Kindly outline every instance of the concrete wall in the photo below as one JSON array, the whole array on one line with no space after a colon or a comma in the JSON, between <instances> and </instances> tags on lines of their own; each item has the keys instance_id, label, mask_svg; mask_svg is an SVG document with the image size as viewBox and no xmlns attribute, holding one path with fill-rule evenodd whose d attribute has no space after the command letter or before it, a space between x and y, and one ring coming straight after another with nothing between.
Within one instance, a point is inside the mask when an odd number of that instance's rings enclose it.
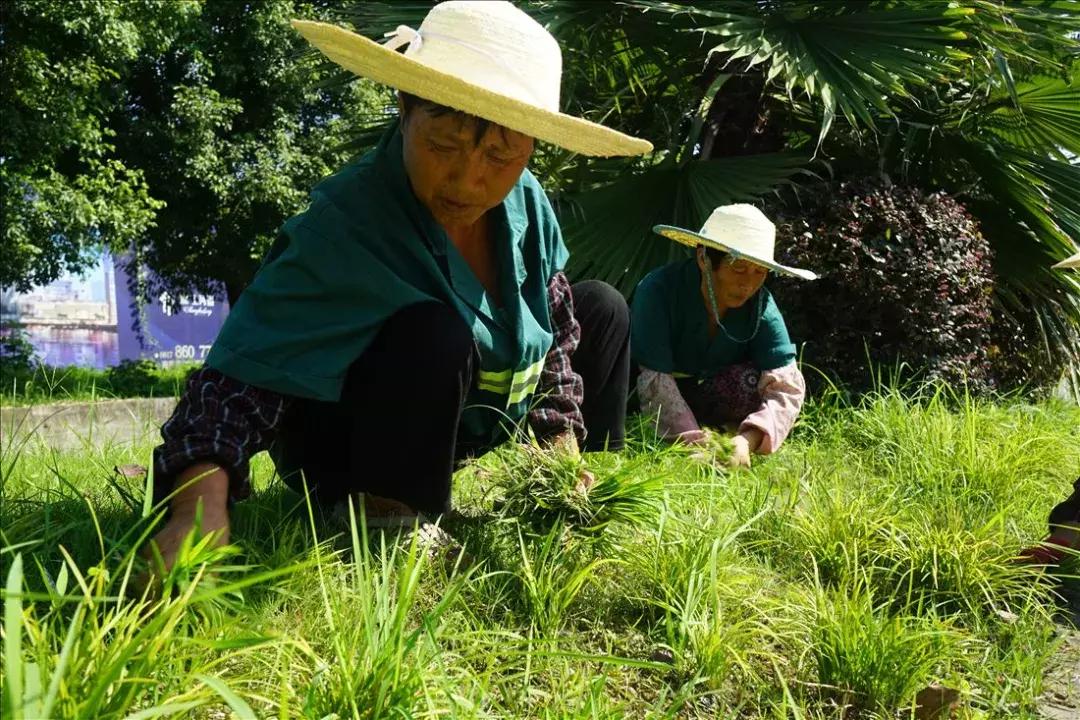
<instances>
[{"instance_id":1,"label":"concrete wall","mask_svg":"<svg viewBox=\"0 0 1080 720\"><path fill-rule=\"evenodd\" d=\"M99 447L112 444L155 442L159 439L158 428L168 418L176 404L176 398L136 399L104 400L92 402L58 403L32 406L0 406L0 452L6 452L25 443L30 447L43 445L62 450L72 450L90 446Z\"/></svg>"}]
</instances>

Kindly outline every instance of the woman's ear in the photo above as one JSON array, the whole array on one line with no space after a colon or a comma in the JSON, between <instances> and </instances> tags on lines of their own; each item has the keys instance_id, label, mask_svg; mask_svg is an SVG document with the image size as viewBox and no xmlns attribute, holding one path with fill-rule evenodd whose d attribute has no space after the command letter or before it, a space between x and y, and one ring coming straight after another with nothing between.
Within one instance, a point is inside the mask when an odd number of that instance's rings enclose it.
<instances>
[{"instance_id":1,"label":"woman's ear","mask_svg":"<svg viewBox=\"0 0 1080 720\"><path fill-rule=\"evenodd\" d=\"M706 249L700 245L695 248L695 257L698 267L702 272L706 272Z\"/></svg>"}]
</instances>

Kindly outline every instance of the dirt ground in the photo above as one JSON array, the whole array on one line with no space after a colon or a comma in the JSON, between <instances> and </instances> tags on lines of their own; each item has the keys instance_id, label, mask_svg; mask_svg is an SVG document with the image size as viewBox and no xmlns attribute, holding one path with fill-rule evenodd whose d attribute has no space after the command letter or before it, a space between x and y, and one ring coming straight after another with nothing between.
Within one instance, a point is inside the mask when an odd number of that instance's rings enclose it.
<instances>
[{"instance_id":1,"label":"dirt ground","mask_svg":"<svg viewBox=\"0 0 1080 720\"><path fill-rule=\"evenodd\" d=\"M1047 667L1043 694L1039 706L1040 715L1048 720L1080 720L1080 577L1062 583L1060 590L1062 601L1057 625L1062 643Z\"/></svg>"}]
</instances>

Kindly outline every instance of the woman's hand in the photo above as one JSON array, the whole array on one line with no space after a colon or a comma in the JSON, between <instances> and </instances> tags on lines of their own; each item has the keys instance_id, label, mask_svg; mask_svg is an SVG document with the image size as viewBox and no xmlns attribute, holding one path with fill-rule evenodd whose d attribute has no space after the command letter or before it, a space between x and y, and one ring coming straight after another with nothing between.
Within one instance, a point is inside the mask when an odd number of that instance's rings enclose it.
<instances>
[{"instance_id":1,"label":"woman's hand","mask_svg":"<svg viewBox=\"0 0 1080 720\"><path fill-rule=\"evenodd\" d=\"M575 434L569 430L553 437L545 443L541 443L548 449L555 452L565 454L569 457L580 458L580 452Z\"/></svg>"},{"instance_id":2,"label":"woman's hand","mask_svg":"<svg viewBox=\"0 0 1080 720\"><path fill-rule=\"evenodd\" d=\"M728 464L733 467L750 467L752 454L760 447L764 436L761 430L754 428L749 428L733 436L733 452Z\"/></svg>"},{"instance_id":3,"label":"woman's hand","mask_svg":"<svg viewBox=\"0 0 1080 720\"><path fill-rule=\"evenodd\" d=\"M583 467L579 470L578 481L575 487L576 491L582 494L587 494L595 482L596 481L595 476L592 472Z\"/></svg>"},{"instance_id":4,"label":"woman's hand","mask_svg":"<svg viewBox=\"0 0 1080 720\"><path fill-rule=\"evenodd\" d=\"M548 443L548 448L555 452L564 454L576 460L582 460L576 437L572 431L567 431L557 436ZM586 494L595 482L595 475L583 466L579 470L577 483L575 488L579 493Z\"/></svg>"},{"instance_id":5,"label":"woman's hand","mask_svg":"<svg viewBox=\"0 0 1080 720\"><path fill-rule=\"evenodd\" d=\"M732 438L733 448L732 453L728 462L731 467L750 467L751 463L751 456L752 452L747 438L740 433Z\"/></svg>"}]
</instances>

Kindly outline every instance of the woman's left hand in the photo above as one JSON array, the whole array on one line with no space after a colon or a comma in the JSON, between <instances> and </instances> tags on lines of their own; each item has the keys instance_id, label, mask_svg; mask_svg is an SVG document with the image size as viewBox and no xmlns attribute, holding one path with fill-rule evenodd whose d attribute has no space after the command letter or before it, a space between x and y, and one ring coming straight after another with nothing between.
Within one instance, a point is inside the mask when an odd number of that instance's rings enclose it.
<instances>
[{"instance_id":1,"label":"woman's left hand","mask_svg":"<svg viewBox=\"0 0 1080 720\"><path fill-rule=\"evenodd\" d=\"M571 431L566 431L554 437L543 444L550 450L558 453L562 453L574 458L580 458L580 452L575 434Z\"/></svg>"},{"instance_id":2,"label":"woman's left hand","mask_svg":"<svg viewBox=\"0 0 1080 720\"><path fill-rule=\"evenodd\" d=\"M584 468L580 469L578 478L578 482L574 489L581 494L587 494L596 481L595 475L590 471Z\"/></svg>"},{"instance_id":3,"label":"woman's left hand","mask_svg":"<svg viewBox=\"0 0 1080 720\"><path fill-rule=\"evenodd\" d=\"M576 437L571 430L558 436L550 442L549 448L556 452L563 453L572 458L580 460L581 456ZM578 473L578 481L575 488L578 493L586 494L595 482L595 474L581 466Z\"/></svg>"}]
</instances>

